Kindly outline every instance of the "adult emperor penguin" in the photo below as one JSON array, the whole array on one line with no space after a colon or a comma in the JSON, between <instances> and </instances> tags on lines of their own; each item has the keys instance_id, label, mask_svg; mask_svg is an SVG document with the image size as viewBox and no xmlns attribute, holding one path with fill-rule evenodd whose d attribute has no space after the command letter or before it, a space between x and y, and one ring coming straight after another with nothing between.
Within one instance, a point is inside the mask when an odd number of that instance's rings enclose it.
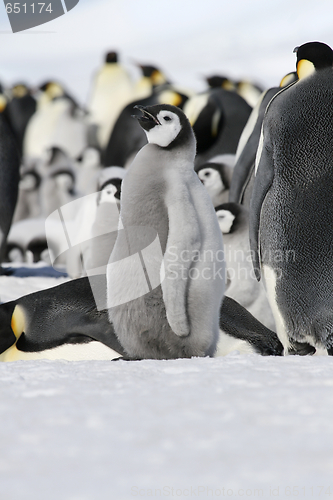
<instances>
[{"instance_id":1,"label":"adult emperor penguin","mask_svg":"<svg viewBox=\"0 0 333 500\"><path fill-rule=\"evenodd\" d=\"M23 146L23 139L27 125L30 119L36 111L36 100L32 94L31 90L24 83L18 83L11 88L10 93L10 99L6 108L6 112L11 124L16 137L20 152L22 152Z\"/></svg>"},{"instance_id":2,"label":"adult emperor penguin","mask_svg":"<svg viewBox=\"0 0 333 500\"><path fill-rule=\"evenodd\" d=\"M287 350L293 349L298 352L298 343L326 348L329 354L333 356L333 206L332 201L333 179L333 69L333 51L325 43L309 42L296 49L299 81L287 87L272 99L266 111L256 162L256 172L250 214L250 239L255 271L258 279L263 275L268 295L276 322L278 335Z\"/></svg>"},{"instance_id":3,"label":"adult emperor penguin","mask_svg":"<svg viewBox=\"0 0 333 500\"><path fill-rule=\"evenodd\" d=\"M101 359L110 360L126 354L114 333L113 327L108 320L107 311L99 311L96 307L92 288L104 287L104 281L100 283L100 276L92 278L84 278L73 280L51 288L33 293L0 305L0 361L10 361L36 359L64 359L68 360Z\"/></svg>"},{"instance_id":4,"label":"adult emperor penguin","mask_svg":"<svg viewBox=\"0 0 333 500\"><path fill-rule=\"evenodd\" d=\"M162 359L197 356L214 356L219 334L219 313L225 285L222 237L212 203L207 192L194 171L194 162L196 147L195 137L189 121L181 110L174 106L163 104L140 108L143 114L137 119L147 135L148 143L137 154L123 181L122 188L119 232L107 269L107 287L109 316L120 342L131 359L146 358Z\"/></svg>"},{"instance_id":5,"label":"adult emperor penguin","mask_svg":"<svg viewBox=\"0 0 333 500\"><path fill-rule=\"evenodd\" d=\"M17 200L19 179L20 157L15 138L6 116L0 112L0 266L4 256L6 247L6 240L10 229Z\"/></svg>"},{"instance_id":6,"label":"adult emperor penguin","mask_svg":"<svg viewBox=\"0 0 333 500\"><path fill-rule=\"evenodd\" d=\"M90 124L97 126L97 138L99 146L103 149L107 144L112 129L117 118L123 107L133 100L134 96L134 83L125 67L119 62L117 53L113 51L106 54L105 63L95 76L92 90L88 105L89 117Z\"/></svg>"},{"instance_id":7,"label":"adult emperor penguin","mask_svg":"<svg viewBox=\"0 0 333 500\"><path fill-rule=\"evenodd\" d=\"M222 88L214 88L191 97L185 104L184 111L192 124L197 140L197 148L196 165L200 165L217 155L226 154L235 154L240 136L250 115L252 109L243 98L235 92L231 92Z\"/></svg>"}]
</instances>

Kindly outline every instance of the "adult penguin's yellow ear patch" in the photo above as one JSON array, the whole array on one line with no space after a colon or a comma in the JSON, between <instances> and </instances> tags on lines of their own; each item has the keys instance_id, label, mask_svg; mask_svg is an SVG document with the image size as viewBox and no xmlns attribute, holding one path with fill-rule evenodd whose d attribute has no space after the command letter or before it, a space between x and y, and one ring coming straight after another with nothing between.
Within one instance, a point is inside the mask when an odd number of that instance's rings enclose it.
<instances>
[{"instance_id":1,"label":"adult penguin's yellow ear patch","mask_svg":"<svg viewBox=\"0 0 333 500\"><path fill-rule=\"evenodd\" d=\"M7 103L7 101L4 95L2 94L0 94L0 113L1 113L5 110Z\"/></svg>"},{"instance_id":2,"label":"adult penguin's yellow ear patch","mask_svg":"<svg viewBox=\"0 0 333 500\"><path fill-rule=\"evenodd\" d=\"M310 61L306 59L301 59L297 64L297 72L299 79L305 78L309 76L315 72L315 68L314 64Z\"/></svg>"},{"instance_id":3,"label":"adult penguin's yellow ear patch","mask_svg":"<svg viewBox=\"0 0 333 500\"><path fill-rule=\"evenodd\" d=\"M17 341L19 339L21 335L25 330L25 315L23 309L19 306L21 305L16 305L12 315L11 322L11 327Z\"/></svg>"},{"instance_id":4,"label":"adult penguin's yellow ear patch","mask_svg":"<svg viewBox=\"0 0 333 500\"><path fill-rule=\"evenodd\" d=\"M7 321L7 327L1 332L4 336L0 341L0 362L4 362L13 361L20 359L20 350L19 352L16 345L18 340L22 334L25 330L26 326L26 319L24 310L21 306L17 304L14 309L11 318L9 326L9 321L10 315Z\"/></svg>"},{"instance_id":5,"label":"adult penguin's yellow ear patch","mask_svg":"<svg viewBox=\"0 0 333 500\"><path fill-rule=\"evenodd\" d=\"M180 105L182 101L182 98L179 93L176 92L171 90L164 90L159 96L159 102L162 104L168 104L176 106Z\"/></svg>"}]
</instances>

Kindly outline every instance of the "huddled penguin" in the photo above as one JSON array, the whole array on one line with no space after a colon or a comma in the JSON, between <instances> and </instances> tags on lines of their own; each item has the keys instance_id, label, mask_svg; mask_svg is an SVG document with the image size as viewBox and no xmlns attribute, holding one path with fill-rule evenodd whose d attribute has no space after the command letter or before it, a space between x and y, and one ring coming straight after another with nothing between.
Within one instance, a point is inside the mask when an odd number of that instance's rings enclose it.
<instances>
[{"instance_id":1,"label":"huddled penguin","mask_svg":"<svg viewBox=\"0 0 333 500\"><path fill-rule=\"evenodd\" d=\"M234 203L225 203L215 207L216 213L221 231L223 235L225 262L226 260L227 280L226 295L232 298L249 311L254 317L271 330L275 330L275 322L270 308L265 290L262 283L257 281L254 274L251 257L249 238L249 216L248 211L244 206Z\"/></svg>"},{"instance_id":2,"label":"huddled penguin","mask_svg":"<svg viewBox=\"0 0 333 500\"><path fill-rule=\"evenodd\" d=\"M75 159L80 157L87 146L87 125L84 112L76 102L59 83L53 82L48 82L40 87L40 95L37 101L37 109L28 122L25 133L23 144L23 154L25 162L33 167L35 161L40 159L47 150L53 147L57 147L63 150L70 158Z\"/></svg>"},{"instance_id":3,"label":"huddled penguin","mask_svg":"<svg viewBox=\"0 0 333 500\"><path fill-rule=\"evenodd\" d=\"M279 87L273 87L263 92L260 97L249 118L240 138L236 154L236 161L230 187L229 202L244 204L248 209L250 206L250 201L252 193L254 178L254 171L256 154L259 142L262 124L266 108L272 98L285 87L298 80L297 73L288 73L281 81Z\"/></svg>"},{"instance_id":4,"label":"huddled penguin","mask_svg":"<svg viewBox=\"0 0 333 500\"><path fill-rule=\"evenodd\" d=\"M98 177L102 169L100 151L96 148L92 147L88 147L83 153L82 157L78 159L75 163L75 188L77 192L81 196L90 194L96 191Z\"/></svg>"},{"instance_id":5,"label":"huddled penguin","mask_svg":"<svg viewBox=\"0 0 333 500\"><path fill-rule=\"evenodd\" d=\"M39 163L39 170L41 177L41 183L39 188L41 204L41 215L46 218L55 210L62 206L67 204L74 200L77 196L75 182L75 164L65 151L57 147L53 147L45 153L45 161Z\"/></svg>"},{"instance_id":6,"label":"huddled penguin","mask_svg":"<svg viewBox=\"0 0 333 500\"><path fill-rule=\"evenodd\" d=\"M7 244L7 262L13 262L17 261L24 262L39 262L41 259L41 254L47 249L47 245L45 231L45 220L42 218L27 218L12 224L8 237ZM30 259L29 251L33 254L33 259ZM20 259L17 257L21 254Z\"/></svg>"},{"instance_id":7,"label":"huddled penguin","mask_svg":"<svg viewBox=\"0 0 333 500\"><path fill-rule=\"evenodd\" d=\"M233 172L234 155L221 155L219 158L219 162L211 161L203 164L195 168L199 178L207 190L214 206L215 207L228 201L230 184Z\"/></svg>"},{"instance_id":8,"label":"huddled penguin","mask_svg":"<svg viewBox=\"0 0 333 500\"><path fill-rule=\"evenodd\" d=\"M41 176L34 167L29 167L21 164L20 175L20 179L18 189L18 198L13 219L13 223L17 222L23 219L32 218L36 218L41 216L41 206L39 189L42 181Z\"/></svg>"},{"instance_id":9,"label":"huddled penguin","mask_svg":"<svg viewBox=\"0 0 333 500\"><path fill-rule=\"evenodd\" d=\"M7 237L10 229L17 200L19 179L20 159L20 155L13 132L8 122L7 117L0 112L0 266L5 254Z\"/></svg>"},{"instance_id":10,"label":"huddled penguin","mask_svg":"<svg viewBox=\"0 0 333 500\"><path fill-rule=\"evenodd\" d=\"M184 105L184 111L190 121L197 139L197 149L196 166L210 160L213 156L224 154L235 154L240 136L250 115L252 109L241 96L236 93L220 88L214 88L191 97Z\"/></svg>"},{"instance_id":11,"label":"huddled penguin","mask_svg":"<svg viewBox=\"0 0 333 500\"><path fill-rule=\"evenodd\" d=\"M107 289L109 316L119 340L130 359L143 358L166 359L171 358L214 355L219 335L219 313L225 285L222 237L212 203L207 192L194 171L195 137L189 122L183 112L177 107L163 104L140 108L143 113L138 119L148 138L148 144L140 150L127 172L122 185L120 223L117 239L107 269Z\"/></svg>"},{"instance_id":12,"label":"huddled penguin","mask_svg":"<svg viewBox=\"0 0 333 500\"><path fill-rule=\"evenodd\" d=\"M258 279L263 276L276 323L278 335L286 350L298 353L313 352L316 346L326 348L329 354L333 355L333 231L333 208L332 201L333 179L333 69L333 52L328 45L318 42L309 42L297 48L297 72L300 80L290 85L272 99L266 111L256 163L256 170L250 214L250 239L255 271Z\"/></svg>"},{"instance_id":13,"label":"huddled penguin","mask_svg":"<svg viewBox=\"0 0 333 500\"><path fill-rule=\"evenodd\" d=\"M168 83L167 78L161 70L155 66L151 65L146 65L138 64L139 67L143 75L138 80L135 85L134 91L133 100L143 99L150 96L152 93L154 88L164 84Z\"/></svg>"},{"instance_id":14,"label":"huddled penguin","mask_svg":"<svg viewBox=\"0 0 333 500\"><path fill-rule=\"evenodd\" d=\"M229 78L225 76L219 75L215 75L206 78L206 81L211 88L222 88L226 90L237 92L252 108L256 105L259 98L263 90L260 86L253 83L247 80L234 81Z\"/></svg>"},{"instance_id":15,"label":"huddled penguin","mask_svg":"<svg viewBox=\"0 0 333 500\"><path fill-rule=\"evenodd\" d=\"M120 201L122 181L125 175L125 171L119 167L110 167L105 169L100 177L99 184L99 191L96 200L96 211L94 221L91 230L91 238L86 252L83 261L86 272L96 274L97 270L101 274L106 275L106 268L116 240L119 223Z\"/></svg>"},{"instance_id":16,"label":"huddled penguin","mask_svg":"<svg viewBox=\"0 0 333 500\"><path fill-rule=\"evenodd\" d=\"M72 224L74 233L69 234L71 240L77 243L68 250L66 256L66 269L69 275L74 278L93 273L105 274L105 268L108 262L114 244L119 221L119 211L121 187L122 181L125 175L125 170L120 167L109 167L101 170L95 188L95 192L79 199L75 202L76 208L76 214Z\"/></svg>"},{"instance_id":17,"label":"huddled penguin","mask_svg":"<svg viewBox=\"0 0 333 500\"><path fill-rule=\"evenodd\" d=\"M89 119L90 124L97 127L96 131L98 144L102 150L105 148L115 122L119 114L124 107L135 98L134 89L134 83L130 75L123 65L119 61L117 52L109 52L106 55L104 64L95 76L88 105Z\"/></svg>"}]
</instances>

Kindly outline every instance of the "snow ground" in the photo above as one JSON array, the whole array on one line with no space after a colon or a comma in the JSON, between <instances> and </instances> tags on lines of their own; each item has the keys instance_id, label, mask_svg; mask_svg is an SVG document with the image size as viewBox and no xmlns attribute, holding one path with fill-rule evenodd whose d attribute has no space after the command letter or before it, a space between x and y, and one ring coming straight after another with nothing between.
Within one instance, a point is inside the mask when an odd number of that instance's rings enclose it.
<instances>
[{"instance_id":1,"label":"snow ground","mask_svg":"<svg viewBox=\"0 0 333 500\"><path fill-rule=\"evenodd\" d=\"M333 359L329 357L295 357L277 358L232 354L222 358L166 361L114 362L62 362L44 361L4 363L0 365L1 391L1 421L0 458L1 500L118 500L136 498L285 498L328 499L333 492L332 476L333 458L332 446L333 436Z\"/></svg>"}]
</instances>

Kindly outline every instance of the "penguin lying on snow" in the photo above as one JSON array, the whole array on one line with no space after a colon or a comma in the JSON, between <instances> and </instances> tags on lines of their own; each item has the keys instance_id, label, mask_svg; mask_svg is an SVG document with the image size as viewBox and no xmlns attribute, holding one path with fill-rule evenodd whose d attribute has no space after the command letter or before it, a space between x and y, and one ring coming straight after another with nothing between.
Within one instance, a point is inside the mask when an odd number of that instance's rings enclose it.
<instances>
[{"instance_id":1,"label":"penguin lying on snow","mask_svg":"<svg viewBox=\"0 0 333 500\"><path fill-rule=\"evenodd\" d=\"M101 276L89 279L85 277L67 282L46 290L39 291L0 305L0 361L9 361L35 359L55 359L78 360L91 359L108 360L128 355L117 339L112 325L109 321L107 310L97 311L92 288L105 287ZM262 355L281 355L283 348L276 335L261 324L234 300L225 297L221 307L219 323L221 341L219 342L216 355L224 355L236 349L242 352L255 352Z\"/></svg>"},{"instance_id":2,"label":"penguin lying on snow","mask_svg":"<svg viewBox=\"0 0 333 500\"><path fill-rule=\"evenodd\" d=\"M107 311L99 312L96 307L92 290L88 278L76 279L55 287L30 294L13 301L0 305L0 361L13 361L21 359L65 359L69 360L92 359L110 359L126 353L118 342L112 326L108 320ZM95 287L99 286L99 277L95 277L91 282Z\"/></svg>"},{"instance_id":3,"label":"penguin lying on snow","mask_svg":"<svg viewBox=\"0 0 333 500\"><path fill-rule=\"evenodd\" d=\"M297 48L297 69L299 80L276 95L268 106L263 124L261 142L258 150L255 177L250 216L250 233L252 253L256 275L259 280L262 274L276 322L278 335L287 350L298 351L299 347L312 352L316 346L325 347L329 354L333 355L333 208L332 200L333 184L333 72L332 68L333 52L327 45L317 42L309 42Z\"/></svg>"}]
</instances>

